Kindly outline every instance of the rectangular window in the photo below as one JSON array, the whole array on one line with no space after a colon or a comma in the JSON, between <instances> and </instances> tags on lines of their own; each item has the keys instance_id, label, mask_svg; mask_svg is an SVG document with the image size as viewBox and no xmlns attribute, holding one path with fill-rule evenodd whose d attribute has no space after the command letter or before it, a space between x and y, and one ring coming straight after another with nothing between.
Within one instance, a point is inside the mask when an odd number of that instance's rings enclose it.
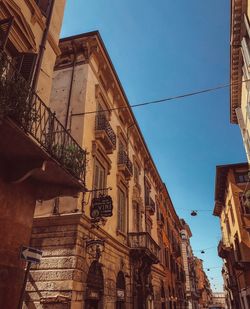
<instances>
[{"instance_id":1,"label":"rectangular window","mask_svg":"<svg viewBox=\"0 0 250 309\"><path fill-rule=\"evenodd\" d=\"M92 196L97 197L102 194L105 194L106 180L106 173L105 169L98 160L95 160L94 173L94 184L93 189L97 191L94 191Z\"/></svg>"},{"instance_id":2,"label":"rectangular window","mask_svg":"<svg viewBox=\"0 0 250 309\"><path fill-rule=\"evenodd\" d=\"M146 179L145 179L144 183L145 181L145 205L150 205L150 187Z\"/></svg>"},{"instance_id":3,"label":"rectangular window","mask_svg":"<svg viewBox=\"0 0 250 309\"><path fill-rule=\"evenodd\" d=\"M243 172L236 172L235 174L235 178L237 183L245 183L249 181L248 172L249 171L245 171Z\"/></svg>"},{"instance_id":4,"label":"rectangular window","mask_svg":"<svg viewBox=\"0 0 250 309\"><path fill-rule=\"evenodd\" d=\"M235 248L235 257L237 261L241 261L242 259L240 247L239 242L238 235L236 234L234 238Z\"/></svg>"},{"instance_id":5,"label":"rectangular window","mask_svg":"<svg viewBox=\"0 0 250 309\"><path fill-rule=\"evenodd\" d=\"M11 28L11 27L13 23L13 17L10 18L2 20L0 20L0 46L3 50L5 48L8 38Z\"/></svg>"},{"instance_id":6,"label":"rectangular window","mask_svg":"<svg viewBox=\"0 0 250 309\"><path fill-rule=\"evenodd\" d=\"M235 224L235 220L234 213L231 203L230 204L230 213L233 226Z\"/></svg>"},{"instance_id":7,"label":"rectangular window","mask_svg":"<svg viewBox=\"0 0 250 309\"><path fill-rule=\"evenodd\" d=\"M40 9L43 15L47 17L49 14L49 13L51 6L51 0L35 0L36 3Z\"/></svg>"},{"instance_id":8,"label":"rectangular window","mask_svg":"<svg viewBox=\"0 0 250 309\"><path fill-rule=\"evenodd\" d=\"M152 226L152 222L150 218L148 216L146 219L146 232L147 232L151 235Z\"/></svg>"},{"instance_id":9,"label":"rectangular window","mask_svg":"<svg viewBox=\"0 0 250 309\"><path fill-rule=\"evenodd\" d=\"M250 65L250 61L249 46L249 39L245 37L244 36L241 42L242 52L242 53L244 61L247 67L248 69Z\"/></svg>"},{"instance_id":10,"label":"rectangular window","mask_svg":"<svg viewBox=\"0 0 250 309\"><path fill-rule=\"evenodd\" d=\"M250 213L250 197L248 198L249 197L245 195L247 194L239 193L239 197L242 213L245 214L249 215Z\"/></svg>"},{"instance_id":11,"label":"rectangular window","mask_svg":"<svg viewBox=\"0 0 250 309\"><path fill-rule=\"evenodd\" d=\"M126 195L124 191L119 188L118 189L118 209L117 207L118 213L118 230L124 233L126 232Z\"/></svg>"},{"instance_id":12,"label":"rectangular window","mask_svg":"<svg viewBox=\"0 0 250 309\"><path fill-rule=\"evenodd\" d=\"M135 161L134 168L134 179L135 183L137 183L138 185L139 181L139 168L136 162Z\"/></svg>"},{"instance_id":13,"label":"rectangular window","mask_svg":"<svg viewBox=\"0 0 250 309\"><path fill-rule=\"evenodd\" d=\"M141 231L141 215L140 206L137 202L133 202L134 218L134 231L138 231L137 232Z\"/></svg>"}]
</instances>

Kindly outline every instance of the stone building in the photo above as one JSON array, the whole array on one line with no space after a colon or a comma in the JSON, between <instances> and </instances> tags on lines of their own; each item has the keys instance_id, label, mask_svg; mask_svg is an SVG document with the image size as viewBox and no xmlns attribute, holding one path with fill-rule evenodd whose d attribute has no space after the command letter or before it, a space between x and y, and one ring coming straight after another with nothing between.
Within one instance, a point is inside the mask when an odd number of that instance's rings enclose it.
<instances>
[{"instance_id":1,"label":"stone building","mask_svg":"<svg viewBox=\"0 0 250 309\"><path fill-rule=\"evenodd\" d=\"M57 198L37 203L31 245L43 250L43 257L40 264L32 269L25 301L26 307L63 308L169 308L173 309L185 308L185 299L184 273L180 249L181 239L180 235L181 224L165 186L154 163L130 106L116 72L99 33L97 31L61 39L59 45L62 54L56 60L50 103L57 116L77 142L88 151L86 179L86 189L80 197ZM111 199L113 204L112 215L110 206L97 208L95 202Z\"/></svg>"},{"instance_id":2,"label":"stone building","mask_svg":"<svg viewBox=\"0 0 250 309\"><path fill-rule=\"evenodd\" d=\"M182 228L181 233L181 237L182 241L181 244L181 249L184 268L185 274L185 280L186 284L185 286L185 290L187 305L187 309L198 309L199 303L200 294L198 290L197 283L194 261L195 259L190 242L190 238L192 237L192 233L190 229L188 224L186 223L184 219L181 219Z\"/></svg>"},{"instance_id":3,"label":"stone building","mask_svg":"<svg viewBox=\"0 0 250 309\"><path fill-rule=\"evenodd\" d=\"M212 309L224 309L226 308L225 293L223 292L214 292L212 295L212 304L209 305L209 308Z\"/></svg>"},{"instance_id":4,"label":"stone building","mask_svg":"<svg viewBox=\"0 0 250 309\"><path fill-rule=\"evenodd\" d=\"M250 86L250 73L249 69L250 61L250 25L249 21L250 13L250 8L249 1L241 0L231 0L231 12L230 35L231 40L230 45L230 81L231 85L230 90L230 117L231 123L238 124L240 128L249 164L250 161L250 126L249 122L250 116L249 94Z\"/></svg>"},{"instance_id":5,"label":"stone building","mask_svg":"<svg viewBox=\"0 0 250 309\"><path fill-rule=\"evenodd\" d=\"M210 283L206 274L203 267L203 260L196 257L194 257L194 262L195 274L197 282L197 288L199 295L199 308L203 309L208 307L212 302L212 291L210 285Z\"/></svg>"},{"instance_id":6,"label":"stone building","mask_svg":"<svg viewBox=\"0 0 250 309\"><path fill-rule=\"evenodd\" d=\"M65 129L48 107L48 101L50 94L53 70L55 61L60 52L58 44L64 9L65 1L45 0L0 0L0 127L0 278L0 308L17 308L24 276L25 262L20 259L20 248L29 244L36 200L45 200L60 196L74 196L80 191L84 191L85 153ZM69 148L74 151L66 153ZM76 151L79 157L74 156Z\"/></svg>"},{"instance_id":7,"label":"stone building","mask_svg":"<svg viewBox=\"0 0 250 309\"><path fill-rule=\"evenodd\" d=\"M224 261L223 274L228 306L230 308L237 308L241 309L250 307L250 251L249 228L249 180L248 163L240 163L220 166L217 166L216 171L215 201L214 214L219 217L220 221L222 238L218 246L218 254Z\"/></svg>"}]
</instances>

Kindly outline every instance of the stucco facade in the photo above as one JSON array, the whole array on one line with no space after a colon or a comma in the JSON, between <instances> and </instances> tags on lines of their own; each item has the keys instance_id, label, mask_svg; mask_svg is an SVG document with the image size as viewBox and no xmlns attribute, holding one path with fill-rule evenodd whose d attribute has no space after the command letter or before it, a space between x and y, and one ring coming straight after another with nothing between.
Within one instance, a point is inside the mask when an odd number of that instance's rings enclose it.
<instances>
[{"instance_id":1,"label":"stucco facade","mask_svg":"<svg viewBox=\"0 0 250 309\"><path fill-rule=\"evenodd\" d=\"M21 246L29 246L33 218L36 200L44 200L59 196L72 196L83 190L84 186L79 172L72 168L72 162L76 163L76 159L71 156L70 163L64 161L64 156L55 151L54 144L59 145L55 138L67 138L67 144L71 144L80 151L77 144L48 109L54 63L60 52L58 45L59 36L64 12L65 0L55 1L15 0L1 0L0 5L0 84L1 88L0 111L0 147L1 151L0 158L0 223L1 227L0 240L1 244L0 253L0 308L17 308L24 276L25 261L20 259ZM56 127L61 129L60 134L54 131L51 119ZM80 153L83 162L84 153Z\"/></svg>"},{"instance_id":2,"label":"stucco facade","mask_svg":"<svg viewBox=\"0 0 250 309\"><path fill-rule=\"evenodd\" d=\"M192 248L190 243L190 239L192 235L191 231L188 225L185 221L184 219L181 219L182 226L181 235L182 240L181 244L181 248L183 263L185 274L185 283L186 281L185 287L187 306L188 309L195 309L199 308L199 302L200 294L198 290L196 274L194 262L195 261L195 257L193 254Z\"/></svg>"},{"instance_id":3,"label":"stucco facade","mask_svg":"<svg viewBox=\"0 0 250 309\"><path fill-rule=\"evenodd\" d=\"M185 299L182 260L180 250L180 235L181 225L166 188L155 166L117 75L100 36L98 32L92 32L60 40L61 55L56 62L50 101L51 106L59 119L82 148L87 149L86 191L76 198L61 198L37 203L31 244L44 252L42 263L32 270L25 303L28 308L43 306L47 308L90 308L96 306L95 308L185 308ZM93 198L101 194L109 195L113 202L112 217L91 219L90 211ZM105 248L101 256L91 258L87 248L88 240L104 240ZM94 276L92 272L95 265L99 280L93 280ZM62 282L65 275L67 280Z\"/></svg>"},{"instance_id":4,"label":"stucco facade","mask_svg":"<svg viewBox=\"0 0 250 309\"><path fill-rule=\"evenodd\" d=\"M230 81L231 85L230 90L230 119L233 124L238 124L241 131L243 142L245 148L248 161L250 163L250 110L249 99L250 81L249 83L250 75L249 69L250 59L250 50L249 48L250 32L249 20L250 16L250 8L249 1L241 0L239 1L231 0L231 20L230 35L231 39L230 46Z\"/></svg>"},{"instance_id":5,"label":"stucco facade","mask_svg":"<svg viewBox=\"0 0 250 309\"><path fill-rule=\"evenodd\" d=\"M216 176L215 205L214 214L220 218L222 238L218 246L218 254L224 261L223 276L225 280L224 282L228 297L228 304L229 308L249 308L250 290L249 283L250 275L249 271L250 259L250 250L249 233L248 229L249 225L249 219L247 199L246 195L248 191L248 163L235 164L222 166L217 166Z\"/></svg>"}]
</instances>

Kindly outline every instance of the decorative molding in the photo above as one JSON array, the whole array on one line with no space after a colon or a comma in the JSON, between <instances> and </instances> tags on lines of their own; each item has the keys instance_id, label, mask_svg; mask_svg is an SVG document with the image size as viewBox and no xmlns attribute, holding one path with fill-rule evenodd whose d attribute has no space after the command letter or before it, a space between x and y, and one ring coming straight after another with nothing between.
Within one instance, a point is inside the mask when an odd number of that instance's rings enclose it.
<instances>
[{"instance_id":1,"label":"decorative molding","mask_svg":"<svg viewBox=\"0 0 250 309\"><path fill-rule=\"evenodd\" d=\"M14 17L14 22L12 28L10 32L10 39L19 52L25 52L30 51L37 52L37 48L34 34L31 28L21 10L17 4L12 0L2 0L0 3L0 18L4 18L12 16Z\"/></svg>"},{"instance_id":2,"label":"decorative molding","mask_svg":"<svg viewBox=\"0 0 250 309\"><path fill-rule=\"evenodd\" d=\"M230 88L230 117L232 123L238 123L237 118L235 111L236 108L241 106L241 102L242 76L242 61L241 46L241 42L243 35L243 15L246 10L245 5L243 6L243 0L232 0L231 10L231 31L230 54L230 83L233 84Z\"/></svg>"}]
</instances>

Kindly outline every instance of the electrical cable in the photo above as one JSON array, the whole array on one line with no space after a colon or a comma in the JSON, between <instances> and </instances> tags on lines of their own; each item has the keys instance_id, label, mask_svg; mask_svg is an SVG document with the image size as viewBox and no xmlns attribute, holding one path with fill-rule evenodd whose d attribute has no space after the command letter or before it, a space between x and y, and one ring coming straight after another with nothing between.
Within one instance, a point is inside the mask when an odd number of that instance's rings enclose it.
<instances>
[{"instance_id":1,"label":"electrical cable","mask_svg":"<svg viewBox=\"0 0 250 309\"><path fill-rule=\"evenodd\" d=\"M217 86L192 92L180 95L168 97L161 99L151 101L141 102L143 103L134 104L126 106L114 107L114 108L98 110L83 112L85 113L72 113L72 116L80 116L92 114L97 113L102 113L107 111L108 112L116 110L134 108L149 105L161 103L168 101L180 99L197 95L205 93L211 92L230 87L236 85L248 82L250 81L250 79L246 79L248 80L241 81L237 83L230 83Z\"/></svg>"},{"instance_id":2,"label":"electrical cable","mask_svg":"<svg viewBox=\"0 0 250 309\"><path fill-rule=\"evenodd\" d=\"M210 247L201 249L192 250L195 252L198 252L207 250L212 249L217 247L218 246L214 246Z\"/></svg>"}]
</instances>

